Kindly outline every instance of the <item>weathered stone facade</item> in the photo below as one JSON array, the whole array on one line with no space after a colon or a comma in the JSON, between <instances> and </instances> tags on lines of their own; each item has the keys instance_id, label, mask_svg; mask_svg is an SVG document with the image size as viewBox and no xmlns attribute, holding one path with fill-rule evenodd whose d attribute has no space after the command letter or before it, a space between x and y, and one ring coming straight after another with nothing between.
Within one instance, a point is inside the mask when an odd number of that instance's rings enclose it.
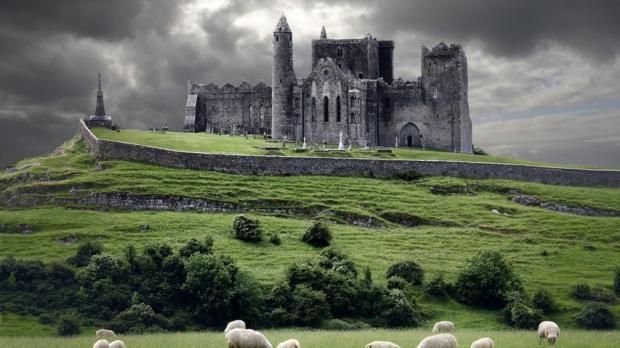
<instances>
[{"instance_id":1,"label":"weathered stone facade","mask_svg":"<svg viewBox=\"0 0 620 348\"><path fill-rule=\"evenodd\" d=\"M377 40L369 34L361 39L330 40L322 27L320 38L312 41L312 71L306 78L297 79L293 66L293 34L284 16L282 15L273 34L273 50L274 54L271 95L269 101L260 93L260 102L254 102L254 97L238 96L239 92L223 91L212 93L209 87L188 83L188 95L185 120L185 131L223 130L227 132L255 132L266 129L274 139L305 140L312 144L338 143L342 133L345 143L361 146L387 146L420 147L460 152L472 152L472 127L469 115L467 61L461 45L446 46L443 42L431 49L422 48L421 76L414 81L393 78L393 52L396 44L392 41ZM258 103L271 106L271 122L267 129L253 127L249 107Z\"/></svg>"}]
</instances>

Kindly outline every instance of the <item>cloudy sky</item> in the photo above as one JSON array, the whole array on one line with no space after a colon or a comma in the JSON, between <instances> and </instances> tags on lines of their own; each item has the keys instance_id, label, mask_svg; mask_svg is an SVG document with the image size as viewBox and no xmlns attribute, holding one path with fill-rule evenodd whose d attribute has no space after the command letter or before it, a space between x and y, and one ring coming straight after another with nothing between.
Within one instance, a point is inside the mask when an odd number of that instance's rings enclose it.
<instances>
[{"instance_id":1,"label":"cloudy sky","mask_svg":"<svg viewBox=\"0 0 620 348\"><path fill-rule=\"evenodd\" d=\"M78 119L94 111L97 71L103 74L106 109L123 127L144 128L158 126L165 120L172 129L182 129L187 80L219 84L263 81L269 83L271 78L271 35L279 16L284 12L294 33L294 57L297 76L302 77L309 73L311 39L319 36L321 26L325 24L329 38L362 38L368 31L378 38L396 40L395 76L414 80L419 74L421 45L432 46L441 41L461 43L466 50L469 68L469 100L474 132L474 143L491 153L541 161L603 166L620 167L620 0L467 0L332 0L323 2L307 0L61 0L3 0L0 9L0 168L26 156L49 152L76 132Z\"/></svg>"}]
</instances>

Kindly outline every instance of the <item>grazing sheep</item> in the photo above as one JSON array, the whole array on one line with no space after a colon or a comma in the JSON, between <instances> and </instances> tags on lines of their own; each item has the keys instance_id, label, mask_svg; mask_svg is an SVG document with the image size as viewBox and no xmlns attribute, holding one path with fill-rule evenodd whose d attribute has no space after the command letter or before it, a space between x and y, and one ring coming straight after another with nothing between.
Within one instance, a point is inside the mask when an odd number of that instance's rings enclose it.
<instances>
[{"instance_id":1,"label":"grazing sheep","mask_svg":"<svg viewBox=\"0 0 620 348\"><path fill-rule=\"evenodd\" d=\"M242 320L236 320L228 323L224 331L224 334L228 333L231 330L235 328L245 329L246 327L246 325L244 321Z\"/></svg>"},{"instance_id":2,"label":"grazing sheep","mask_svg":"<svg viewBox=\"0 0 620 348\"><path fill-rule=\"evenodd\" d=\"M386 341L373 341L365 346L365 348L399 348L401 347L397 345L392 342Z\"/></svg>"},{"instance_id":3,"label":"grazing sheep","mask_svg":"<svg viewBox=\"0 0 620 348\"><path fill-rule=\"evenodd\" d=\"M554 322L550 321L544 321L539 324L538 328L539 344L541 344L543 339L546 339L547 343L551 345L555 344L559 337L560 333L560 329L558 325Z\"/></svg>"},{"instance_id":4,"label":"grazing sheep","mask_svg":"<svg viewBox=\"0 0 620 348\"><path fill-rule=\"evenodd\" d=\"M277 347L278 348L301 348L301 346L298 340L294 339L289 339L278 344Z\"/></svg>"},{"instance_id":5,"label":"grazing sheep","mask_svg":"<svg viewBox=\"0 0 620 348\"><path fill-rule=\"evenodd\" d=\"M492 339L488 337L478 339L471 344L470 348L495 348L495 344L493 340Z\"/></svg>"},{"instance_id":6,"label":"grazing sheep","mask_svg":"<svg viewBox=\"0 0 620 348\"><path fill-rule=\"evenodd\" d=\"M259 332L249 329L236 328L229 331L226 335L226 339L228 344L228 348L274 348L271 344L266 338L266 337Z\"/></svg>"},{"instance_id":7,"label":"grazing sheep","mask_svg":"<svg viewBox=\"0 0 620 348\"><path fill-rule=\"evenodd\" d=\"M116 340L112 342L111 342L109 346L109 348L127 348L125 344L122 340Z\"/></svg>"},{"instance_id":8,"label":"grazing sheep","mask_svg":"<svg viewBox=\"0 0 620 348\"><path fill-rule=\"evenodd\" d=\"M434 324L432 331L434 333L452 332L455 330L455 326L453 322L449 321L441 321Z\"/></svg>"},{"instance_id":9,"label":"grazing sheep","mask_svg":"<svg viewBox=\"0 0 620 348\"><path fill-rule=\"evenodd\" d=\"M99 340L93 345L93 348L110 348L109 342L107 340L103 339Z\"/></svg>"},{"instance_id":10,"label":"grazing sheep","mask_svg":"<svg viewBox=\"0 0 620 348\"><path fill-rule=\"evenodd\" d=\"M102 329L96 331L96 337L102 337L100 338L107 337L115 337L116 335L112 330Z\"/></svg>"},{"instance_id":11,"label":"grazing sheep","mask_svg":"<svg viewBox=\"0 0 620 348\"><path fill-rule=\"evenodd\" d=\"M446 333L441 333L443 334L438 334L424 338L418 345L417 348L457 348L458 344L457 340L453 335Z\"/></svg>"}]
</instances>

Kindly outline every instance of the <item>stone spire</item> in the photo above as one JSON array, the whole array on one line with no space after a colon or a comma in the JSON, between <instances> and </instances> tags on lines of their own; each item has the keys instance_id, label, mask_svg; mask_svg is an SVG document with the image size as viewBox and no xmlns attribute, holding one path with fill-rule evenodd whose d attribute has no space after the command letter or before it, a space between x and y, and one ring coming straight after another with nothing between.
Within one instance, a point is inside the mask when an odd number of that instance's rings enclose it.
<instances>
[{"instance_id":1,"label":"stone spire","mask_svg":"<svg viewBox=\"0 0 620 348\"><path fill-rule=\"evenodd\" d=\"M104 117L106 116L103 98L103 93L101 85L101 75L99 72L98 77L98 83L97 96L95 114L94 116L99 117Z\"/></svg>"},{"instance_id":2,"label":"stone spire","mask_svg":"<svg viewBox=\"0 0 620 348\"><path fill-rule=\"evenodd\" d=\"M284 14L283 13L279 20L274 32L284 32L291 33L291 30L289 26L286 18Z\"/></svg>"},{"instance_id":3,"label":"stone spire","mask_svg":"<svg viewBox=\"0 0 620 348\"><path fill-rule=\"evenodd\" d=\"M320 39L327 39L327 36L325 26L322 26L320 37Z\"/></svg>"}]
</instances>

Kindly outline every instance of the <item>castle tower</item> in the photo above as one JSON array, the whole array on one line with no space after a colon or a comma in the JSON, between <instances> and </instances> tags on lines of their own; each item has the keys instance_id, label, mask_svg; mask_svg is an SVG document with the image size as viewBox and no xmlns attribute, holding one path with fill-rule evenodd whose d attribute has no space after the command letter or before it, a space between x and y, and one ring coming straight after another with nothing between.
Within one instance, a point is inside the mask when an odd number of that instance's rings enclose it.
<instances>
[{"instance_id":1,"label":"castle tower","mask_svg":"<svg viewBox=\"0 0 620 348\"><path fill-rule=\"evenodd\" d=\"M327 39L327 35L325 26L322 26L322 27L320 35L320 39Z\"/></svg>"},{"instance_id":2,"label":"castle tower","mask_svg":"<svg viewBox=\"0 0 620 348\"><path fill-rule=\"evenodd\" d=\"M430 50L425 47L422 48L422 74L424 103L430 107L430 111L449 133L440 135L438 143L427 144L427 147L442 148L450 151L472 153L472 128L468 103L468 82L467 61L464 51L460 45L447 45L442 42Z\"/></svg>"},{"instance_id":3,"label":"castle tower","mask_svg":"<svg viewBox=\"0 0 620 348\"><path fill-rule=\"evenodd\" d=\"M273 55L272 86L272 139L281 139L285 136L291 140L295 140L293 116L292 113L292 88L296 83L296 79L293 64L293 50L292 33L284 15L282 15L278 22L273 35Z\"/></svg>"},{"instance_id":4,"label":"castle tower","mask_svg":"<svg viewBox=\"0 0 620 348\"><path fill-rule=\"evenodd\" d=\"M100 117L104 117L106 116L103 97L103 93L101 85L101 75L102 74L98 73L98 87L96 97L97 95L95 112L94 116Z\"/></svg>"}]
</instances>

